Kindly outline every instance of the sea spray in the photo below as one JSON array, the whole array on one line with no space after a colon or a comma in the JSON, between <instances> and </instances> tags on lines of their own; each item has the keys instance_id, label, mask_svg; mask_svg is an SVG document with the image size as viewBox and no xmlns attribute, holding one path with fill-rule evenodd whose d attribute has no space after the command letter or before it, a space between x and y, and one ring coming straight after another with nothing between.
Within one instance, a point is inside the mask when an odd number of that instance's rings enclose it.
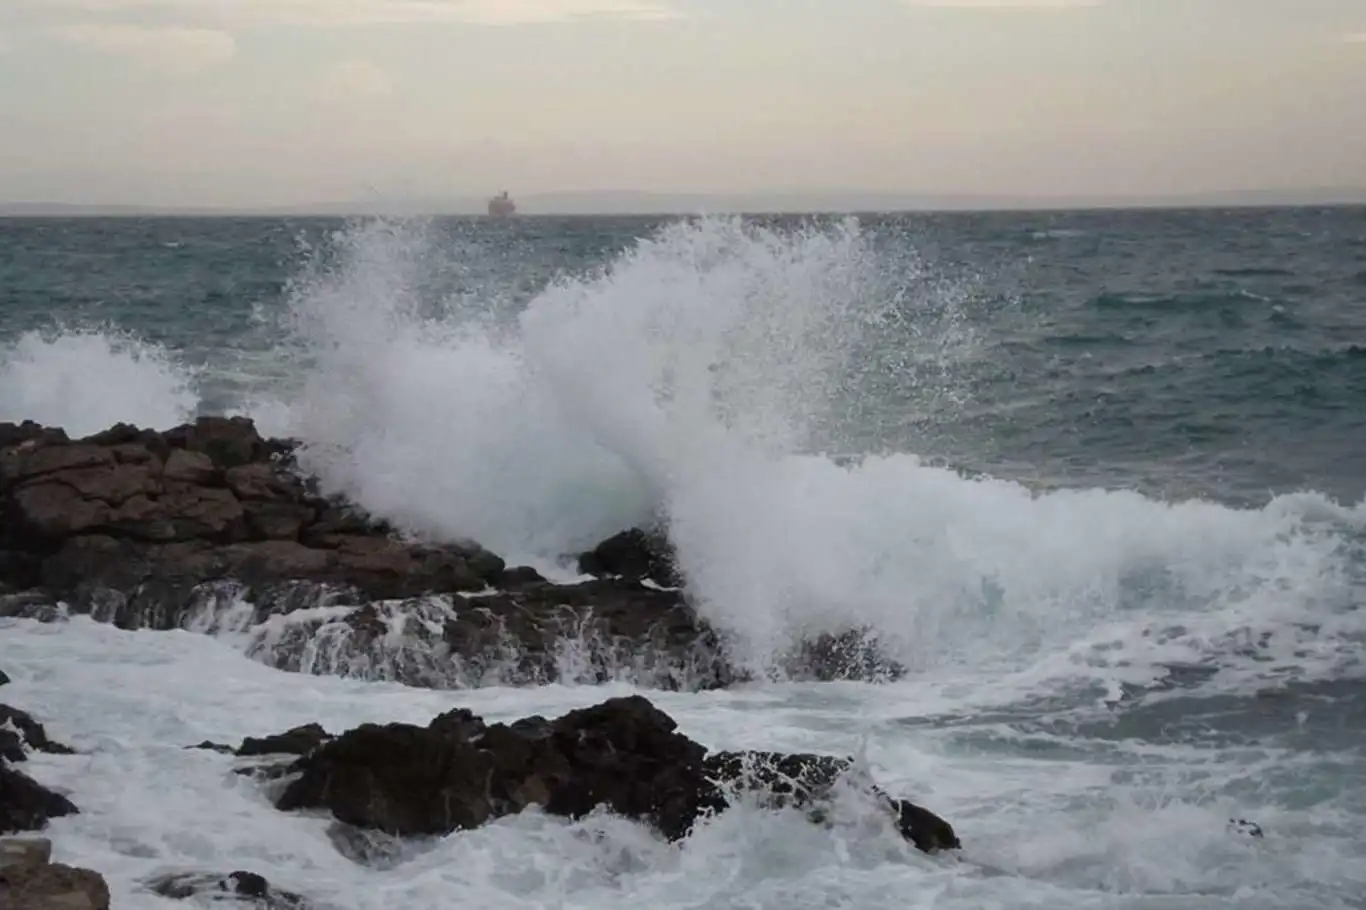
<instances>
[{"instance_id":1,"label":"sea spray","mask_svg":"<svg viewBox=\"0 0 1366 910\"><path fill-rule=\"evenodd\" d=\"M632 524L665 517L693 597L706 617L728 631L756 664L765 665L802 635L873 628L886 647L921 671L960 662L1015 672L1150 682L1172 661L1269 670L1303 644L1294 629L1335 616L1359 593L1339 547L1341 527L1308 520L1306 501L1281 499L1257 511L1200 502L1169 503L1104 489L1035 493L1020 484L927 466L910 452L828 459L840 411L859 407L867 385L888 380L861 360L867 336L892 321L916 324L918 271L882 256L875 238L851 220L779 230L728 218L678 221L643 239L602 270L554 281L513 320L423 293L435 248L420 228L377 222L350 229L339 238L341 255L296 283L290 305L291 343L309 362L299 394L289 402L290 431L305 440L304 463L330 486L409 527L441 535L473 537L513 559L562 557ZM908 332L904 355L883 360L887 369L933 368L926 385L941 391L955 353L982 355L940 302L923 308L934 331ZM1336 636L1317 650L1328 673L1346 659ZM952 407L953 397L935 393L933 403Z\"/></svg>"},{"instance_id":2,"label":"sea spray","mask_svg":"<svg viewBox=\"0 0 1366 910\"><path fill-rule=\"evenodd\" d=\"M196 371L180 362L173 353L160 346L113 327L57 327L49 331L26 331L9 344L0 346L0 420L18 422L26 419L64 428L72 437L98 432L119 421L157 429L167 429L193 416L198 403Z\"/></svg>"}]
</instances>

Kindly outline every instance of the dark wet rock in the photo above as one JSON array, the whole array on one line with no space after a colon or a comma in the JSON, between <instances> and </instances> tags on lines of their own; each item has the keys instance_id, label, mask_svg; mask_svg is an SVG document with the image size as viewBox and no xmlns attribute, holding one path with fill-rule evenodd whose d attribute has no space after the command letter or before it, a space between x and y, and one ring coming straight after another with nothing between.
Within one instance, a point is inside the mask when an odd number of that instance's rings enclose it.
<instances>
[{"instance_id":1,"label":"dark wet rock","mask_svg":"<svg viewBox=\"0 0 1366 910\"><path fill-rule=\"evenodd\" d=\"M0 617L33 619L42 622L54 622L63 617L63 610L52 596L41 590L27 590L0 595Z\"/></svg>"},{"instance_id":2,"label":"dark wet rock","mask_svg":"<svg viewBox=\"0 0 1366 910\"><path fill-rule=\"evenodd\" d=\"M599 576L618 576L635 580L648 579L666 587L680 587L684 582L676 567L676 555L671 544L662 532L635 528L622 532L600 543L592 550L579 556L578 566L581 573Z\"/></svg>"},{"instance_id":3,"label":"dark wet rock","mask_svg":"<svg viewBox=\"0 0 1366 910\"><path fill-rule=\"evenodd\" d=\"M77 808L65 797L46 788L19 771L0 762L0 834L42 830L46 826L49 819L77 813Z\"/></svg>"},{"instance_id":4,"label":"dark wet rock","mask_svg":"<svg viewBox=\"0 0 1366 910\"><path fill-rule=\"evenodd\" d=\"M185 747L186 749L190 749L216 752L222 754L237 755L237 750L230 745L211 742L206 740L198 744Z\"/></svg>"},{"instance_id":5,"label":"dark wet rock","mask_svg":"<svg viewBox=\"0 0 1366 910\"><path fill-rule=\"evenodd\" d=\"M0 670L0 686L8 685L11 681L10 677L2 670Z\"/></svg>"},{"instance_id":6,"label":"dark wet rock","mask_svg":"<svg viewBox=\"0 0 1366 910\"><path fill-rule=\"evenodd\" d=\"M522 588L542 585L550 583L542 575L533 568L525 566L506 568L498 578L495 587L505 590L517 590Z\"/></svg>"},{"instance_id":7,"label":"dark wet rock","mask_svg":"<svg viewBox=\"0 0 1366 910\"><path fill-rule=\"evenodd\" d=\"M893 681L904 677L907 671L904 665L887 655L879 645L873 630L859 629L836 634L823 633L811 640L801 644L784 660L782 668L788 678L796 680L832 681L843 680L876 681Z\"/></svg>"},{"instance_id":8,"label":"dark wet rock","mask_svg":"<svg viewBox=\"0 0 1366 910\"><path fill-rule=\"evenodd\" d=\"M21 743L29 749L51 754L75 754L73 749L50 740L42 724L34 719L26 712L0 703L0 734L8 732L16 736Z\"/></svg>"},{"instance_id":9,"label":"dark wet rock","mask_svg":"<svg viewBox=\"0 0 1366 910\"><path fill-rule=\"evenodd\" d=\"M1264 834L1263 829L1257 823L1244 819L1230 819L1229 824L1230 828L1235 832L1253 838L1263 838Z\"/></svg>"},{"instance_id":10,"label":"dark wet rock","mask_svg":"<svg viewBox=\"0 0 1366 910\"><path fill-rule=\"evenodd\" d=\"M314 905L301 895L276 888L261 875L245 871L237 871L224 875L201 873L181 873L156 877L146 882L146 887L159 896L174 900L202 898L215 904L225 903L265 910L310 910Z\"/></svg>"},{"instance_id":11,"label":"dark wet rock","mask_svg":"<svg viewBox=\"0 0 1366 910\"><path fill-rule=\"evenodd\" d=\"M708 756L706 748L678 732L674 720L641 696L614 699L550 720L536 716L511 724L488 725L465 709L445 713L424 727L407 724L362 724L290 765L291 780L275 801L279 810L326 809L343 825L399 837L439 835L472 828L535 804L551 814L577 819L601 807L650 825L671 841L686 836L701 816L726 809L732 791L760 792L762 805L813 807L829 797L832 786L850 772L849 760L826 756L722 752ZM904 835L927 852L959 845L947 822L906 801L893 799L866 785L882 802Z\"/></svg>"},{"instance_id":12,"label":"dark wet rock","mask_svg":"<svg viewBox=\"0 0 1366 910\"><path fill-rule=\"evenodd\" d=\"M282 754L306 755L332 738L325 729L315 723L309 723L277 735L260 738L247 737L236 751L237 755L245 757Z\"/></svg>"}]
</instances>

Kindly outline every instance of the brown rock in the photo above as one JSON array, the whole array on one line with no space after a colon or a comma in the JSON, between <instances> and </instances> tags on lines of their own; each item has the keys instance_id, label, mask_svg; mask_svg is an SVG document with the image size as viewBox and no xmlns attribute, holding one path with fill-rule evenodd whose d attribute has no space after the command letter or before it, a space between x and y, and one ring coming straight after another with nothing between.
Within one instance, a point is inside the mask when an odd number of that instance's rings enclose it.
<instances>
[{"instance_id":1,"label":"brown rock","mask_svg":"<svg viewBox=\"0 0 1366 910\"><path fill-rule=\"evenodd\" d=\"M207 455L217 467L227 469L263 460L267 453L267 446L250 418L206 416L198 419L194 424L178 428L164 434L172 448L182 448Z\"/></svg>"},{"instance_id":2,"label":"brown rock","mask_svg":"<svg viewBox=\"0 0 1366 910\"><path fill-rule=\"evenodd\" d=\"M151 463L137 465L123 464L61 471L43 477L41 482L67 484L87 499L100 500L116 506L135 496L154 496L161 492L161 486L156 477Z\"/></svg>"},{"instance_id":3,"label":"brown rock","mask_svg":"<svg viewBox=\"0 0 1366 910\"><path fill-rule=\"evenodd\" d=\"M105 526L112 516L112 508L106 502L85 499L78 490L66 484L53 482L27 483L13 493L11 500L13 520L16 526L12 533L32 535L37 540L68 537Z\"/></svg>"},{"instance_id":4,"label":"brown rock","mask_svg":"<svg viewBox=\"0 0 1366 910\"><path fill-rule=\"evenodd\" d=\"M27 480L60 471L81 468L112 466L115 460L112 453L98 446L74 444L40 445L29 447L27 443L0 451L0 487L21 483Z\"/></svg>"},{"instance_id":5,"label":"brown rock","mask_svg":"<svg viewBox=\"0 0 1366 910\"><path fill-rule=\"evenodd\" d=\"M294 503L249 500L243 503L246 518L248 535L255 540L297 540L303 527L313 519L315 512L311 507Z\"/></svg>"},{"instance_id":6,"label":"brown rock","mask_svg":"<svg viewBox=\"0 0 1366 910\"><path fill-rule=\"evenodd\" d=\"M213 480L217 472L212 459L202 452L174 448L169 454L166 460L163 475L166 480L195 485L207 484Z\"/></svg>"},{"instance_id":7,"label":"brown rock","mask_svg":"<svg viewBox=\"0 0 1366 910\"><path fill-rule=\"evenodd\" d=\"M0 906L26 910L110 910L110 893L107 884L98 873L61 864L43 864L39 865L16 865L0 869Z\"/></svg>"}]
</instances>

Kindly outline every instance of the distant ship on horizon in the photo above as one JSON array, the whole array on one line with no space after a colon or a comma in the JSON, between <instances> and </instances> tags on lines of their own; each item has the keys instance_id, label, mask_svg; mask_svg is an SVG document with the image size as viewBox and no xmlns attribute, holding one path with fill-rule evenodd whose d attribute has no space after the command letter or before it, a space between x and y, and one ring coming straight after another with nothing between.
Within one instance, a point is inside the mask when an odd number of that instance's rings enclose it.
<instances>
[{"instance_id":1,"label":"distant ship on horizon","mask_svg":"<svg viewBox=\"0 0 1366 910\"><path fill-rule=\"evenodd\" d=\"M508 191L504 190L501 194L492 198L488 202L487 209L489 217L498 217L500 218L509 217L516 212L516 206L510 197Z\"/></svg>"}]
</instances>

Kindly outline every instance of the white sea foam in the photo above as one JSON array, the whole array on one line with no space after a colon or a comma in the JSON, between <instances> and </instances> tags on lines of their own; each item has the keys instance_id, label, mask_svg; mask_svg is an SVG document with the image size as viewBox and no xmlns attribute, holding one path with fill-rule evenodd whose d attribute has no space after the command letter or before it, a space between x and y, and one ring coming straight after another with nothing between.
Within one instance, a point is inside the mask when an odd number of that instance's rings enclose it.
<instances>
[{"instance_id":1,"label":"white sea foam","mask_svg":"<svg viewBox=\"0 0 1366 910\"><path fill-rule=\"evenodd\" d=\"M24 333L9 345L0 345L0 421L32 420L66 429L73 437L101 431L120 421L165 430L182 422L193 414L199 400L194 388L196 375L164 348L121 331L86 328Z\"/></svg>"},{"instance_id":2,"label":"white sea foam","mask_svg":"<svg viewBox=\"0 0 1366 910\"><path fill-rule=\"evenodd\" d=\"M573 824L532 812L473 831L410 845L405 862L390 870L367 869L341 857L326 838L326 818L277 813L257 784L233 774L231 757L182 747L207 739L227 743L316 720L335 732L365 721L421 723L458 704L500 721L536 713L551 716L631 690L621 686L432 692L389 684L281 673L246 659L223 641L190 632L127 632L79 618L55 627L7 619L0 628L0 663L15 681L3 691L6 702L36 713L53 737L80 749L78 756L33 756L27 769L45 783L67 790L83 813L51 823L58 860L96 868L109 877L116 907L176 907L139 889L145 877L166 872L251 870L341 910L475 906L495 908L728 907L1021 907L1104 908L1248 906L1350 907L1366 885L1355 832L1346 813L1355 798L1351 757L1304 753L1058 740L1047 749L988 720L906 726L925 706L919 684L782 686L698 694L646 693L678 719L684 732L713 747L865 753L875 780L951 818L967 845L962 860L917 855L857 800L840 807L833 829L812 826L801 815L742 808L714 820L680 848L663 844L640 825L600 815ZM1261 842L1233 835L1224 827L1230 815L1254 817L1268 832ZM989 733L1007 746L985 751L964 736Z\"/></svg>"}]
</instances>

